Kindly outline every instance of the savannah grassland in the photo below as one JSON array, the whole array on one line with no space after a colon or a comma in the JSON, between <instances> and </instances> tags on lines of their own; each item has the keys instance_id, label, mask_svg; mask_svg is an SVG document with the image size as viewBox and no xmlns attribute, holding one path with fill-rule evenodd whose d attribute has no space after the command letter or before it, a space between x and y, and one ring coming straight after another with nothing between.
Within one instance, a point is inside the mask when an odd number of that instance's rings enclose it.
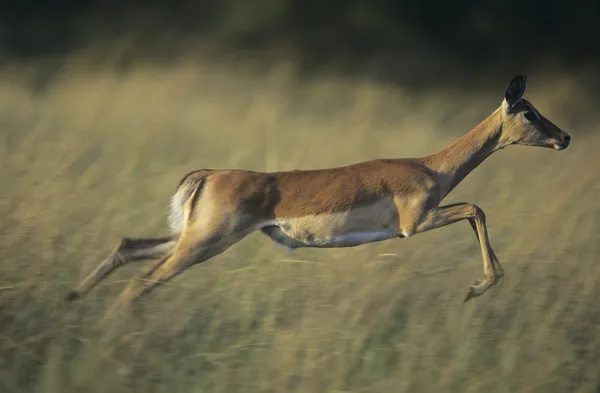
<instances>
[{"instance_id":1,"label":"savannah grassland","mask_svg":"<svg viewBox=\"0 0 600 393\"><path fill-rule=\"evenodd\" d=\"M73 54L43 90L29 88L36 72L26 68L6 68L0 82L0 391L9 393L128 392L523 392L600 392L600 183L598 150L600 119L583 83L566 71L529 74L527 97L546 115L573 136L572 146L563 152L515 146L491 156L450 195L446 202L469 201L486 210L492 244L506 271L505 279L483 297L461 304L469 284L482 276L481 252L466 221L417 236L347 249L286 251L261 234L252 235L211 261L191 269L145 299L140 318L106 314L128 280L149 264L139 261L117 271L79 303L63 304L63 295L108 253L121 236L141 237L165 234L168 200L180 178L190 170L202 168L243 168L267 171L331 167L373 158L424 155L440 149L472 128L499 105L511 75L496 76L493 82L465 91L460 85L414 90L357 77L343 78L327 72L308 80L295 79L293 65L281 62L262 69L241 63L213 64L189 61L163 67L141 64L122 74L107 66L88 71Z\"/></svg>"}]
</instances>

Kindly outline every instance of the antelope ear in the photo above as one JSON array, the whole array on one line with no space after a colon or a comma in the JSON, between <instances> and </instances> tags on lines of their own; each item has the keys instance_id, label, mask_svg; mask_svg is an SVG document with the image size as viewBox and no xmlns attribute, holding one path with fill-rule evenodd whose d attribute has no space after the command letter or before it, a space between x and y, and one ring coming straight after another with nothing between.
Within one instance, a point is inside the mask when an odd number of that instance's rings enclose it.
<instances>
[{"instance_id":1,"label":"antelope ear","mask_svg":"<svg viewBox=\"0 0 600 393\"><path fill-rule=\"evenodd\" d=\"M520 100L524 93L526 88L526 75L516 75L511 81L505 93L505 99L510 108L511 107Z\"/></svg>"}]
</instances>

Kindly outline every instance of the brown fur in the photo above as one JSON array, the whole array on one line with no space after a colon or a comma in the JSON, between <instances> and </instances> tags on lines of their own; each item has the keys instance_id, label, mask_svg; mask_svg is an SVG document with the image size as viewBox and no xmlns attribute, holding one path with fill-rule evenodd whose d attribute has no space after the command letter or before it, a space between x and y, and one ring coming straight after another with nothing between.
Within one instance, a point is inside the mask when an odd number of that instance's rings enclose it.
<instances>
[{"instance_id":1,"label":"brown fur","mask_svg":"<svg viewBox=\"0 0 600 393\"><path fill-rule=\"evenodd\" d=\"M410 195L435 186L432 172L416 161L404 159L398 160L386 159L378 159L337 168L267 173L240 170L200 171L189 175L188 181L196 183L202 178L206 178L220 198L236 203L244 210L249 209L261 219L285 218L332 213L349 210L353 208L397 195Z\"/></svg>"}]
</instances>

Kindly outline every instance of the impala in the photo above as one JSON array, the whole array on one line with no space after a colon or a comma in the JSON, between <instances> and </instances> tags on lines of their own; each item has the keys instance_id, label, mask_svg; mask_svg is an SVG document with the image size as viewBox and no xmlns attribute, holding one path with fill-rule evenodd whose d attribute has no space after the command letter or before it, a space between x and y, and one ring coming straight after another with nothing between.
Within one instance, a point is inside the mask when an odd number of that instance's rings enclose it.
<instances>
[{"instance_id":1,"label":"impala","mask_svg":"<svg viewBox=\"0 0 600 393\"><path fill-rule=\"evenodd\" d=\"M464 220L471 224L481 248L484 277L469 288L464 301L482 295L503 277L503 269L490 244L484 211L476 205L468 203L439 205L449 193L473 170L493 153L510 145L538 146L562 150L569 146L571 137L546 118L528 101L522 97L526 87L526 76L518 75L510 82L501 105L475 128L444 149L426 157L397 159L378 159L335 168L267 173L242 170L200 170L189 173L181 180L171 201L170 223L171 234L163 237L138 239L124 238L109 256L77 286L66 295L65 300L74 300L81 297L117 268L135 260L158 259L152 267L123 291L120 297L129 303L192 266L219 254L253 232L260 231L276 242L291 249L306 247L327 248L348 247L395 238L405 238Z\"/></svg>"}]
</instances>

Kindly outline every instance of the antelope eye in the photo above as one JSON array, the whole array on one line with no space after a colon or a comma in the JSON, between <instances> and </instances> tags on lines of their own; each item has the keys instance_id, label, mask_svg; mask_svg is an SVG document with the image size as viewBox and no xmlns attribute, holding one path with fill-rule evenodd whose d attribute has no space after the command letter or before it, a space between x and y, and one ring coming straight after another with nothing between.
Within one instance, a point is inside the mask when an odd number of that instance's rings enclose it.
<instances>
[{"instance_id":1,"label":"antelope eye","mask_svg":"<svg viewBox=\"0 0 600 393\"><path fill-rule=\"evenodd\" d=\"M530 121L532 121L537 120L537 116L532 112L534 111L526 111L524 114L525 118Z\"/></svg>"}]
</instances>

